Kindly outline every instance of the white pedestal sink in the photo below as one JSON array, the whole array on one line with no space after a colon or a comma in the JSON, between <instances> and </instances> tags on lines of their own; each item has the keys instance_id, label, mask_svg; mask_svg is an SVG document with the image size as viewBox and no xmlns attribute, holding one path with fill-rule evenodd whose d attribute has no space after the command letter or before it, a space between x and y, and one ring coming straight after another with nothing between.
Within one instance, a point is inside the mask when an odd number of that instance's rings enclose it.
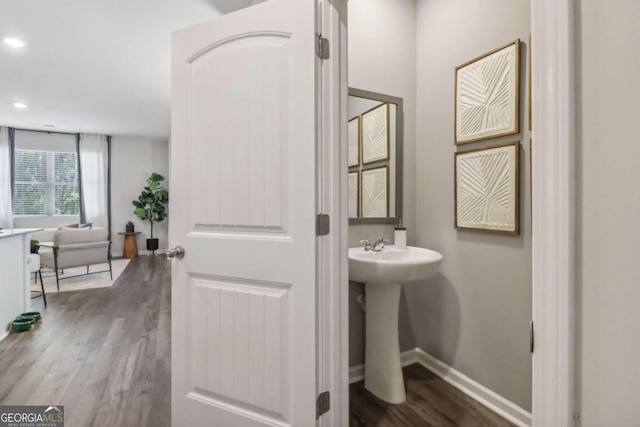
<instances>
[{"instance_id":1,"label":"white pedestal sink","mask_svg":"<svg viewBox=\"0 0 640 427\"><path fill-rule=\"evenodd\" d=\"M425 279L435 274L438 270L443 257L440 253L431 250L415 247L408 247L404 249L397 249L393 246L387 246L381 252L366 251L362 248L349 248L349 280L365 283L366 301L366 340L365 363L365 388L381 399L390 403L403 403L406 397L400 357L398 322L399 302L402 284Z\"/></svg>"}]
</instances>

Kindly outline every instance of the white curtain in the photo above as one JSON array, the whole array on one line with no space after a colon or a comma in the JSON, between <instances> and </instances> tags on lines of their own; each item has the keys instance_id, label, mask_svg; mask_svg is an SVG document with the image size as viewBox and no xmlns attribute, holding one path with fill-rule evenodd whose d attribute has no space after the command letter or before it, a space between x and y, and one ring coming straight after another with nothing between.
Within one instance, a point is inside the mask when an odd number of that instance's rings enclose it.
<instances>
[{"instance_id":1,"label":"white curtain","mask_svg":"<svg viewBox=\"0 0 640 427\"><path fill-rule=\"evenodd\" d=\"M12 165L9 131L8 127L0 127L0 228L13 229L12 195L12 184L11 163Z\"/></svg>"},{"instance_id":2,"label":"white curtain","mask_svg":"<svg viewBox=\"0 0 640 427\"><path fill-rule=\"evenodd\" d=\"M109 226L108 201L108 177L109 145L107 136L103 135L80 134L78 146L80 173L80 179L82 199L81 201L85 222L92 223L94 227L102 227L108 230Z\"/></svg>"}]
</instances>

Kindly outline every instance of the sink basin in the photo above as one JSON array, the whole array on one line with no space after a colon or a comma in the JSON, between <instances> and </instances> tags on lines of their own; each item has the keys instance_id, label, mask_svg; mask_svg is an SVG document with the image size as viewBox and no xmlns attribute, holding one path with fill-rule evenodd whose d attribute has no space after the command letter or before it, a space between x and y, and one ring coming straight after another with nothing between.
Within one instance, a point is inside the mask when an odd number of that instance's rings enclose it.
<instances>
[{"instance_id":1,"label":"sink basin","mask_svg":"<svg viewBox=\"0 0 640 427\"><path fill-rule=\"evenodd\" d=\"M384 401L396 404L403 403L406 398L400 355L398 325L399 303L402 284L424 280L435 274L438 270L443 258L440 253L425 248L411 247L402 250L389 245L379 252L367 251L362 248L349 248L349 280L365 283L366 333L365 366L365 388Z\"/></svg>"},{"instance_id":2,"label":"sink basin","mask_svg":"<svg viewBox=\"0 0 640 427\"><path fill-rule=\"evenodd\" d=\"M443 257L439 252L417 247L408 247L404 249L398 249L393 246L386 246L381 252L367 251L360 247L349 249L349 280L365 283L375 282L398 283L407 283L427 279L437 272Z\"/></svg>"}]
</instances>

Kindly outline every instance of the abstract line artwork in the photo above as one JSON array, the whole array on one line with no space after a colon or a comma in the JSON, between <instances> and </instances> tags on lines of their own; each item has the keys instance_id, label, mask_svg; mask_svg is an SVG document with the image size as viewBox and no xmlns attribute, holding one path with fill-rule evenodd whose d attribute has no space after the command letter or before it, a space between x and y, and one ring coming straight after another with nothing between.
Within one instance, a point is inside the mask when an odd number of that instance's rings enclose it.
<instances>
[{"instance_id":1,"label":"abstract line artwork","mask_svg":"<svg viewBox=\"0 0 640 427\"><path fill-rule=\"evenodd\" d=\"M348 214L349 218L357 218L359 215L359 204L360 200L359 181L359 172L353 172L348 174Z\"/></svg>"},{"instance_id":2,"label":"abstract line artwork","mask_svg":"<svg viewBox=\"0 0 640 427\"><path fill-rule=\"evenodd\" d=\"M513 134L519 132L519 51L520 41L516 40L508 45L488 53L461 66L456 69L456 83L455 116L456 144L466 143L498 136Z\"/></svg>"},{"instance_id":3,"label":"abstract line artwork","mask_svg":"<svg viewBox=\"0 0 640 427\"><path fill-rule=\"evenodd\" d=\"M470 229L488 231L510 234L519 234L519 143L515 142L487 148L455 153L455 226L459 229Z\"/></svg>"},{"instance_id":4,"label":"abstract line artwork","mask_svg":"<svg viewBox=\"0 0 640 427\"><path fill-rule=\"evenodd\" d=\"M389 180L389 168L386 166L379 168L371 169L362 171L362 187L361 191L362 195L362 217L372 217L376 218L389 216L388 206L389 202L388 186Z\"/></svg>"},{"instance_id":5,"label":"abstract line artwork","mask_svg":"<svg viewBox=\"0 0 640 427\"><path fill-rule=\"evenodd\" d=\"M358 116L348 122L348 167L359 165L360 161L360 121L361 117Z\"/></svg>"},{"instance_id":6,"label":"abstract line artwork","mask_svg":"<svg viewBox=\"0 0 640 427\"><path fill-rule=\"evenodd\" d=\"M365 164L377 161L389 159L389 104L385 103L367 112L362 115L362 163Z\"/></svg>"}]
</instances>

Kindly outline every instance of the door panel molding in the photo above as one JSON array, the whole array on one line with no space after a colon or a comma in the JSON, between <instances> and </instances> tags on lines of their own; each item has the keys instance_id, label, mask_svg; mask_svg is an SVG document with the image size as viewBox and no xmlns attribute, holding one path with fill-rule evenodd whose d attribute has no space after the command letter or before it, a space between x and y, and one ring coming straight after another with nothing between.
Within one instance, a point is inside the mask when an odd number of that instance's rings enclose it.
<instances>
[{"instance_id":1,"label":"door panel molding","mask_svg":"<svg viewBox=\"0 0 640 427\"><path fill-rule=\"evenodd\" d=\"M186 60L187 63L194 63L196 60L210 51L235 42L246 39L264 37L282 38L289 39L292 35L291 33L274 31L255 31L234 35L232 36L214 43L202 49Z\"/></svg>"},{"instance_id":2,"label":"door panel molding","mask_svg":"<svg viewBox=\"0 0 640 427\"><path fill-rule=\"evenodd\" d=\"M254 32L228 38L213 44L187 60L188 76L188 101L187 121L191 123L189 143L203 145L189 148L192 154L191 185L198 197L190 198L193 228L229 231L260 231L274 233L287 233L290 205L289 174L290 164L295 161L289 148L290 128L288 113L294 108L292 94L293 90L291 33ZM215 130L216 138L210 137Z\"/></svg>"},{"instance_id":3,"label":"door panel molding","mask_svg":"<svg viewBox=\"0 0 640 427\"><path fill-rule=\"evenodd\" d=\"M283 421L291 418L289 408L290 397L288 383L290 376L290 362L289 357L291 346L289 326L291 322L290 291L292 285L252 280L225 278L203 275L190 275L194 289L188 311L194 314L191 320L189 359L194 362L191 367L191 395L195 394L216 404L222 403ZM203 320L200 313L205 313Z\"/></svg>"}]
</instances>

